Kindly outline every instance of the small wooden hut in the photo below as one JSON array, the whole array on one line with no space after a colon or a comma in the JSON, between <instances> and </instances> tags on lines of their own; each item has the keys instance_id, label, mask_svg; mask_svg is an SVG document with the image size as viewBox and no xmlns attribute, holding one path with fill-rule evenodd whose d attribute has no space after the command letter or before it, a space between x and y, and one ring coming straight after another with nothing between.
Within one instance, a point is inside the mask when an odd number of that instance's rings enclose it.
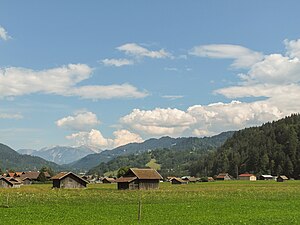
<instances>
[{"instance_id":1,"label":"small wooden hut","mask_svg":"<svg viewBox=\"0 0 300 225\"><path fill-rule=\"evenodd\" d=\"M277 182L283 182L288 180L288 177L284 176L285 175L281 175L277 177Z\"/></svg>"},{"instance_id":2,"label":"small wooden hut","mask_svg":"<svg viewBox=\"0 0 300 225\"><path fill-rule=\"evenodd\" d=\"M233 178L227 173L221 173L217 175L215 180L230 180Z\"/></svg>"},{"instance_id":3,"label":"small wooden hut","mask_svg":"<svg viewBox=\"0 0 300 225\"><path fill-rule=\"evenodd\" d=\"M116 179L114 178L110 178L106 177L102 179L102 183L108 184L115 183L116 183Z\"/></svg>"},{"instance_id":4,"label":"small wooden hut","mask_svg":"<svg viewBox=\"0 0 300 225\"><path fill-rule=\"evenodd\" d=\"M1 177L0 180L0 187L5 188L19 188L21 184L19 181L11 177Z\"/></svg>"},{"instance_id":5,"label":"small wooden hut","mask_svg":"<svg viewBox=\"0 0 300 225\"><path fill-rule=\"evenodd\" d=\"M159 181L163 179L161 175L154 169L146 168L140 169L142 168L130 168L125 175L117 179L118 187L119 190L126 189L134 190L135 189L147 189L145 190L152 189L157 189L159 186Z\"/></svg>"},{"instance_id":6,"label":"small wooden hut","mask_svg":"<svg viewBox=\"0 0 300 225\"><path fill-rule=\"evenodd\" d=\"M51 179L53 182L53 188L86 188L88 181L87 181L83 179L79 176L71 172L62 172L52 177Z\"/></svg>"},{"instance_id":7,"label":"small wooden hut","mask_svg":"<svg viewBox=\"0 0 300 225\"><path fill-rule=\"evenodd\" d=\"M188 181L186 180L184 180L180 178L174 177L176 178L172 178L171 181L172 184L188 184Z\"/></svg>"}]
</instances>

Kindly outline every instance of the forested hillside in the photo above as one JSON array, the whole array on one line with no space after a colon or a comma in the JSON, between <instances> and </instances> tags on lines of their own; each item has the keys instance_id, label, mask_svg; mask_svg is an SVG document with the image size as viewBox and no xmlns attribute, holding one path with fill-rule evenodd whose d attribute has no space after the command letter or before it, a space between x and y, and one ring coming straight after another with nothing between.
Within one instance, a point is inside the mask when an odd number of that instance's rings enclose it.
<instances>
[{"instance_id":1,"label":"forested hillside","mask_svg":"<svg viewBox=\"0 0 300 225\"><path fill-rule=\"evenodd\" d=\"M218 147L222 145L227 139L233 135L233 132L225 132L223 133L212 137L198 138L193 137L189 138L183 138L173 139L174 143L170 148L159 148L142 152L137 152L134 154L119 156L107 162L102 162L97 166L91 169L88 173L91 174L97 174L102 175L109 171L115 171L122 167L145 167L148 162L155 160L156 165L157 163L160 167L160 172L163 176L172 175L186 175L190 172L188 170L191 163L200 159L203 154L207 154L207 152L214 151Z\"/></svg>"},{"instance_id":2,"label":"forested hillside","mask_svg":"<svg viewBox=\"0 0 300 225\"><path fill-rule=\"evenodd\" d=\"M0 168L3 170L9 169L12 170L23 170L21 171L37 170L43 167L48 167L54 170L59 170L60 168L58 165L52 162L47 161L39 157L26 155L22 155L18 153L9 147L3 144L0 144Z\"/></svg>"},{"instance_id":3,"label":"forested hillside","mask_svg":"<svg viewBox=\"0 0 300 225\"><path fill-rule=\"evenodd\" d=\"M127 156L132 154L139 155L150 150L161 149L165 148L177 150L203 149L209 149L213 148L218 147L223 144L226 139L232 136L233 132L225 132L218 135L211 137L205 137L201 138L195 137L186 137L178 138L164 137L157 139L152 138L145 141L141 143L132 143L122 146L116 148L112 150L107 150L100 153L88 155L85 157L73 163L66 165L71 168L79 170L89 170L94 167L101 163L105 163L110 161L120 156Z\"/></svg>"},{"instance_id":4,"label":"forested hillside","mask_svg":"<svg viewBox=\"0 0 300 225\"><path fill-rule=\"evenodd\" d=\"M283 174L290 177L298 178L300 171L300 114L295 114L275 122L265 124L259 127L255 127L249 128L235 132L233 136L226 141L223 146L219 148L216 152L212 152L206 155L190 166L190 171L192 175L213 175L222 172L228 172L234 176L238 173L242 173L247 172L257 174L269 174L276 175Z\"/></svg>"}]
</instances>

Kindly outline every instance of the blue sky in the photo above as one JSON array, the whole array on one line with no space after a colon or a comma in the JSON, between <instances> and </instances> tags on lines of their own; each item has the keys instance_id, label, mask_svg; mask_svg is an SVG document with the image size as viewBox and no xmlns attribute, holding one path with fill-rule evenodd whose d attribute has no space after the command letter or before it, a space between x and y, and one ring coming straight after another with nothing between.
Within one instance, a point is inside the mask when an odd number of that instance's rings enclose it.
<instances>
[{"instance_id":1,"label":"blue sky","mask_svg":"<svg viewBox=\"0 0 300 225\"><path fill-rule=\"evenodd\" d=\"M140 142L149 138L168 135L173 137L186 136L210 136L224 131L240 129L278 119L290 114L299 112L300 106L298 102L300 95L300 35L298 10L300 6L298 1L191 1L187 2L177 1L53 1L46 2L25 1L0 1L0 142L7 144L16 149L23 148L37 149L53 145L87 145L95 148L108 149L131 142Z\"/></svg>"}]
</instances>

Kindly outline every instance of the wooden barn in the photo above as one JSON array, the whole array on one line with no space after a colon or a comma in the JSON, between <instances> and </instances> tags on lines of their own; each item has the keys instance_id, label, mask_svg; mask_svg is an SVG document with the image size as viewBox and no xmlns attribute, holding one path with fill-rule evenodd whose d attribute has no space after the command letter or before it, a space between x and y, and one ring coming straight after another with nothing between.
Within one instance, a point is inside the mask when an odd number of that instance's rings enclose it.
<instances>
[{"instance_id":1,"label":"wooden barn","mask_svg":"<svg viewBox=\"0 0 300 225\"><path fill-rule=\"evenodd\" d=\"M186 180L184 180L180 178L174 177L176 178L172 178L171 181L172 184L188 184L188 181Z\"/></svg>"},{"instance_id":2,"label":"wooden barn","mask_svg":"<svg viewBox=\"0 0 300 225\"><path fill-rule=\"evenodd\" d=\"M198 182L198 179L195 177L185 176L187 177L182 177L181 179L188 182L189 183L193 183Z\"/></svg>"},{"instance_id":3,"label":"wooden barn","mask_svg":"<svg viewBox=\"0 0 300 225\"><path fill-rule=\"evenodd\" d=\"M30 178L26 177L22 179L22 184L25 185L31 185L32 184L32 180Z\"/></svg>"},{"instance_id":4,"label":"wooden barn","mask_svg":"<svg viewBox=\"0 0 300 225\"><path fill-rule=\"evenodd\" d=\"M227 173L221 173L217 175L215 180L232 180L232 177Z\"/></svg>"},{"instance_id":5,"label":"wooden barn","mask_svg":"<svg viewBox=\"0 0 300 225\"><path fill-rule=\"evenodd\" d=\"M246 174L240 174L238 178L239 178L239 180L255 181L256 181L256 176L252 174L244 173Z\"/></svg>"},{"instance_id":6,"label":"wooden barn","mask_svg":"<svg viewBox=\"0 0 300 225\"><path fill-rule=\"evenodd\" d=\"M116 183L116 179L114 178L110 178L106 177L102 179L102 183L110 184L111 183Z\"/></svg>"},{"instance_id":7,"label":"wooden barn","mask_svg":"<svg viewBox=\"0 0 300 225\"><path fill-rule=\"evenodd\" d=\"M119 190L126 189L132 190L137 189L146 189L144 190L153 189L157 189L159 186L159 181L163 179L161 175L154 169L146 168L141 169L139 168L130 168L125 175L117 179L118 187Z\"/></svg>"},{"instance_id":8,"label":"wooden barn","mask_svg":"<svg viewBox=\"0 0 300 225\"><path fill-rule=\"evenodd\" d=\"M284 176L285 175L281 175L277 177L277 182L283 182L289 180L288 177Z\"/></svg>"},{"instance_id":9,"label":"wooden barn","mask_svg":"<svg viewBox=\"0 0 300 225\"><path fill-rule=\"evenodd\" d=\"M11 177L6 177L8 178L2 177L0 179L0 187L3 188L19 188L21 184L19 181Z\"/></svg>"},{"instance_id":10,"label":"wooden barn","mask_svg":"<svg viewBox=\"0 0 300 225\"><path fill-rule=\"evenodd\" d=\"M88 182L77 175L71 172L62 172L52 177L51 179L53 182L53 188L86 188Z\"/></svg>"}]
</instances>

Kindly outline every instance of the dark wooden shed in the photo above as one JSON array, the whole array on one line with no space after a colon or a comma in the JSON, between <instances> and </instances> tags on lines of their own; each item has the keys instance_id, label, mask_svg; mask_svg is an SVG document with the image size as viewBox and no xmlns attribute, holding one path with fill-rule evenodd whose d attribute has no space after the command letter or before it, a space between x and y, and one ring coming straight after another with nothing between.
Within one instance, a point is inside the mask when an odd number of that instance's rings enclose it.
<instances>
[{"instance_id":1,"label":"dark wooden shed","mask_svg":"<svg viewBox=\"0 0 300 225\"><path fill-rule=\"evenodd\" d=\"M77 175L71 172L61 172L50 179L53 181L53 188L86 188L88 182Z\"/></svg>"},{"instance_id":2,"label":"dark wooden shed","mask_svg":"<svg viewBox=\"0 0 300 225\"><path fill-rule=\"evenodd\" d=\"M157 189L159 186L159 181L163 179L161 175L154 169L146 168L140 169L142 168L130 168L127 172L123 177L117 179L118 187L119 190L126 189L134 190L135 189L146 189L144 190L153 189Z\"/></svg>"},{"instance_id":3,"label":"dark wooden shed","mask_svg":"<svg viewBox=\"0 0 300 225\"><path fill-rule=\"evenodd\" d=\"M287 177L283 175L277 177L277 182L283 182L288 180L288 177Z\"/></svg>"},{"instance_id":4,"label":"dark wooden shed","mask_svg":"<svg viewBox=\"0 0 300 225\"><path fill-rule=\"evenodd\" d=\"M182 178L175 178L177 177L171 179L171 181L172 184L188 184L188 181L186 180L180 179Z\"/></svg>"}]
</instances>

